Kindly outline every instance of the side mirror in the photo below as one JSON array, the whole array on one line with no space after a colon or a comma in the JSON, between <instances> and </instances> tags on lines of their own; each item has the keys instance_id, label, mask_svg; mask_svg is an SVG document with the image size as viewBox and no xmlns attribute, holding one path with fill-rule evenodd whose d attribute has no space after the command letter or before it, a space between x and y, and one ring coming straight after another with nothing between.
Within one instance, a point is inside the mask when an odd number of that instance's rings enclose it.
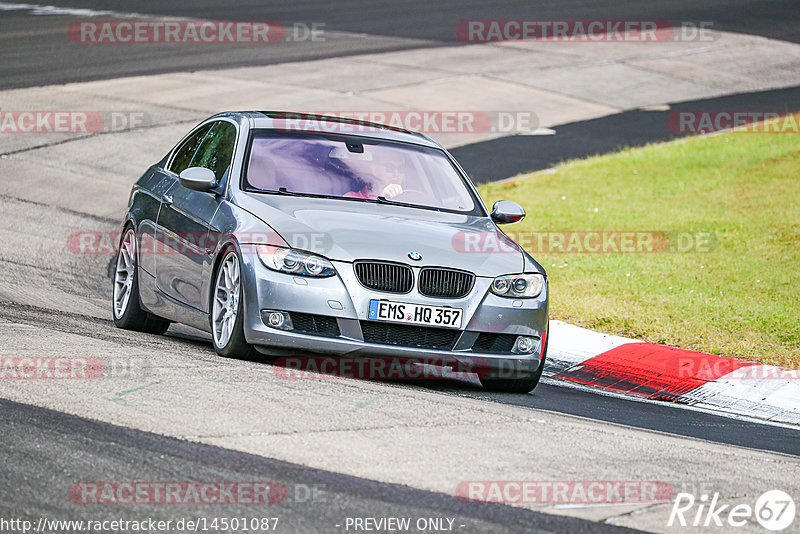
<instances>
[{"instance_id":1,"label":"side mirror","mask_svg":"<svg viewBox=\"0 0 800 534\"><path fill-rule=\"evenodd\" d=\"M181 172L179 176L179 181L181 185L189 189L204 192L208 192L217 185L215 173L209 169L201 167L190 167Z\"/></svg>"},{"instance_id":2,"label":"side mirror","mask_svg":"<svg viewBox=\"0 0 800 534\"><path fill-rule=\"evenodd\" d=\"M492 220L498 224L506 224L519 222L525 218L526 214L525 210L516 202L508 200L500 200L495 202L490 216Z\"/></svg>"}]
</instances>

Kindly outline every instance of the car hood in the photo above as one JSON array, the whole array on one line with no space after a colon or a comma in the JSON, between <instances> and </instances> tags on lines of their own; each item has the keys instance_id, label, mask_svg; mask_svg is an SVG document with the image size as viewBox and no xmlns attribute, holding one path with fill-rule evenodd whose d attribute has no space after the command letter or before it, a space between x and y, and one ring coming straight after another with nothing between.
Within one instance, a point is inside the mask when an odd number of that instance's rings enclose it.
<instances>
[{"instance_id":1,"label":"car hood","mask_svg":"<svg viewBox=\"0 0 800 534\"><path fill-rule=\"evenodd\" d=\"M292 247L322 255L330 259L349 262L361 259L374 259L405 263L417 266L446 266L471 271L477 275L490 277L523 271L525 263L523 252L517 244L505 236L488 217L480 217L368 202L248 193L236 198L236 203L261 219L271 227ZM412 261L409 256L412 252L421 255L422 260Z\"/></svg>"}]
</instances>

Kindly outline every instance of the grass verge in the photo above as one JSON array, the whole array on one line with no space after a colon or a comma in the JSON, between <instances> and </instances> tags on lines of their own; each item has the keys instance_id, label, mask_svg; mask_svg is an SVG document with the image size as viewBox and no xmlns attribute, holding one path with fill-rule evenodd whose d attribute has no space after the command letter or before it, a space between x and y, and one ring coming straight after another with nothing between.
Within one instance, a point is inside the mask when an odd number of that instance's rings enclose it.
<instances>
[{"instance_id":1,"label":"grass verge","mask_svg":"<svg viewBox=\"0 0 800 534\"><path fill-rule=\"evenodd\" d=\"M504 227L512 237L518 237L549 273L551 292L551 317L589 328L662 344L800 369L800 134L738 133L694 137L566 163L552 170L517 177L508 183L484 185L479 189L488 205L504 197L524 205L529 216L520 224ZM612 233L628 231L644 251L650 238L654 252L613 252L610 242L629 246ZM607 252L586 252L603 241L596 231L607 231Z\"/></svg>"}]
</instances>

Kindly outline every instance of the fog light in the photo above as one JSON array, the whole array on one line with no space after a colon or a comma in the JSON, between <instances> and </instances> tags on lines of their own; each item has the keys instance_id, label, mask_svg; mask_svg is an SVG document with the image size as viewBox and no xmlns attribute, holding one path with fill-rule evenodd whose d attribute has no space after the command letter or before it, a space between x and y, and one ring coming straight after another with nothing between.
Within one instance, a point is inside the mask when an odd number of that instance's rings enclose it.
<instances>
[{"instance_id":1,"label":"fog light","mask_svg":"<svg viewBox=\"0 0 800 534\"><path fill-rule=\"evenodd\" d=\"M525 336L518 336L512 349L512 353L523 354L527 354L533 352L536 346L536 340L533 338Z\"/></svg>"},{"instance_id":2,"label":"fog light","mask_svg":"<svg viewBox=\"0 0 800 534\"><path fill-rule=\"evenodd\" d=\"M280 328L284 323L284 317L282 313L276 312L271 312L269 315L269 325L276 328Z\"/></svg>"},{"instance_id":3,"label":"fog light","mask_svg":"<svg viewBox=\"0 0 800 534\"><path fill-rule=\"evenodd\" d=\"M269 310L262 310L261 313L262 320L266 325L276 329L287 330L292 330L293 327L290 315L286 312Z\"/></svg>"}]
</instances>

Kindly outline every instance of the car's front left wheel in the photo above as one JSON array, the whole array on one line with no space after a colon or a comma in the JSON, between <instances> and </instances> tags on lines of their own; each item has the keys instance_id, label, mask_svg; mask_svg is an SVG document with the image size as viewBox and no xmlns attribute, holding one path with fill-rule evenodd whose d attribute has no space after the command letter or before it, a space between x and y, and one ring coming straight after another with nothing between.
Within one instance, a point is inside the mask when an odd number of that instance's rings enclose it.
<instances>
[{"instance_id":1,"label":"car's front left wheel","mask_svg":"<svg viewBox=\"0 0 800 534\"><path fill-rule=\"evenodd\" d=\"M232 248L228 248L218 266L213 290L210 320L215 351L220 355L227 357L246 358L251 357L254 353L254 349L246 342L243 329L244 319L244 310L242 294L241 267L238 253Z\"/></svg>"},{"instance_id":2,"label":"car's front left wheel","mask_svg":"<svg viewBox=\"0 0 800 534\"><path fill-rule=\"evenodd\" d=\"M479 379L482 385L487 391L512 393L528 393L534 390L539 383L543 373L549 340L549 336L545 338L545 344L539 365L536 371L526 376L511 378L502 378L489 374L486 376L480 376Z\"/></svg>"},{"instance_id":3,"label":"car's front left wheel","mask_svg":"<svg viewBox=\"0 0 800 534\"><path fill-rule=\"evenodd\" d=\"M483 377L479 378L482 385L486 391L512 393L528 393L534 390L540 381L542 371L538 371L528 376L513 378L505 378Z\"/></svg>"},{"instance_id":4,"label":"car's front left wheel","mask_svg":"<svg viewBox=\"0 0 800 534\"><path fill-rule=\"evenodd\" d=\"M141 308L139 297L139 283L137 266L136 241L135 231L132 226L127 226L121 237L115 265L113 295L113 317L115 325L119 328L157 334L163 334L169 327L170 321L154 316Z\"/></svg>"}]
</instances>

